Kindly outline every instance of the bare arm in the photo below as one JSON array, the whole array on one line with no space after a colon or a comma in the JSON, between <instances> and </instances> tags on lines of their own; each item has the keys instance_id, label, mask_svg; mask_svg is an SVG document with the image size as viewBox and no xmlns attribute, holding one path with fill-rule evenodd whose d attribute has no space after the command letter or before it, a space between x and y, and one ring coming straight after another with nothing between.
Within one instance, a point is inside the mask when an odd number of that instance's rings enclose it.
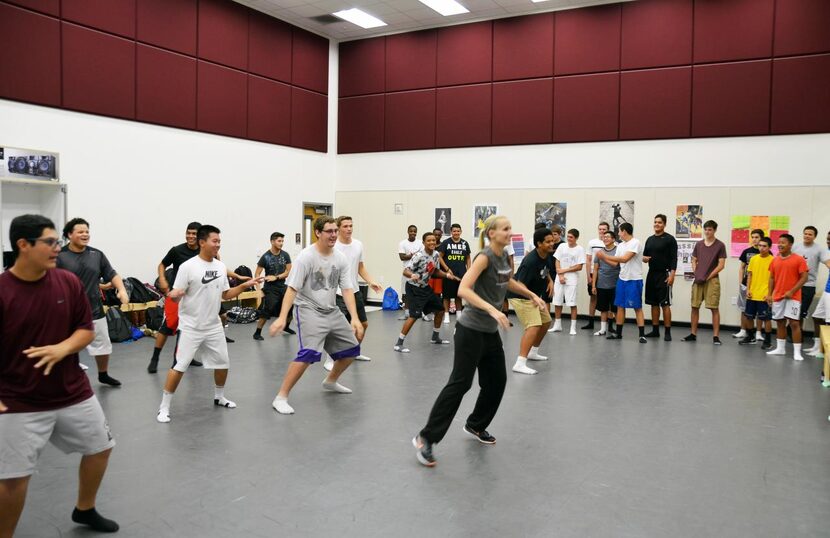
<instances>
[{"instance_id":1,"label":"bare arm","mask_svg":"<svg viewBox=\"0 0 830 538\"><path fill-rule=\"evenodd\" d=\"M363 338L364 328L358 317L356 307L356 303L354 295L354 290L349 288L341 289L343 299L351 318L350 324L355 332L356 337L359 341Z\"/></svg>"},{"instance_id":2,"label":"bare arm","mask_svg":"<svg viewBox=\"0 0 830 538\"><path fill-rule=\"evenodd\" d=\"M298 291L289 285L283 298L281 311L279 316L272 324L269 329L269 335L273 337L277 334L283 331L287 324L287 317L293 306L295 298Z\"/></svg>"},{"instance_id":3,"label":"bare arm","mask_svg":"<svg viewBox=\"0 0 830 538\"><path fill-rule=\"evenodd\" d=\"M707 280L709 280L714 278L722 271L725 266L726 258L720 258L716 267L710 274L707 278Z\"/></svg>"},{"instance_id":4,"label":"bare arm","mask_svg":"<svg viewBox=\"0 0 830 538\"><path fill-rule=\"evenodd\" d=\"M232 288L223 291L222 295L222 299L225 301L231 300L237 297L246 290L250 287L255 287L263 282L264 277L256 277L248 280Z\"/></svg>"},{"instance_id":5,"label":"bare arm","mask_svg":"<svg viewBox=\"0 0 830 538\"><path fill-rule=\"evenodd\" d=\"M596 263L594 264L593 265L593 269L591 281L591 284L594 291L596 290L597 278L598 280L599 265L600 264Z\"/></svg>"},{"instance_id":6,"label":"bare arm","mask_svg":"<svg viewBox=\"0 0 830 538\"><path fill-rule=\"evenodd\" d=\"M739 265L738 274L738 283L742 282L746 274L747 266L747 264L743 262L742 261Z\"/></svg>"},{"instance_id":7,"label":"bare arm","mask_svg":"<svg viewBox=\"0 0 830 538\"><path fill-rule=\"evenodd\" d=\"M112 283L117 291L117 295L122 304L129 304L129 296L124 285L122 277L116 274L112 279Z\"/></svg>"},{"instance_id":8,"label":"bare arm","mask_svg":"<svg viewBox=\"0 0 830 538\"><path fill-rule=\"evenodd\" d=\"M375 281L368 272L365 266L364 262L359 262L358 270L358 274L370 287L374 291L380 293L382 290L382 286Z\"/></svg>"},{"instance_id":9,"label":"bare arm","mask_svg":"<svg viewBox=\"0 0 830 538\"><path fill-rule=\"evenodd\" d=\"M747 274L747 299L752 300L757 300L752 297L750 290L751 290L752 277L752 273L753 272L749 271L745 274Z\"/></svg>"},{"instance_id":10,"label":"bare arm","mask_svg":"<svg viewBox=\"0 0 830 538\"><path fill-rule=\"evenodd\" d=\"M159 263L157 270L160 287L160 291L166 294L166 293L170 291L170 284L167 282L165 272L165 267L163 263Z\"/></svg>"},{"instance_id":11,"label":"bare arm","mask_svg":"<svg viewBox=\"0 0 830 538\"><path fill-rule=\"evenodd\" d=\"M83 329L77 329L66 339L57 344L35 347L30 347L23 352L30 359L35 359L38 361L34 364L34 368L40 368L45 366L44 375L49 375L54 365L61 361L68 355L79 352L91 343L94 339L94 331Z\"/></svg>"}]
</instances>

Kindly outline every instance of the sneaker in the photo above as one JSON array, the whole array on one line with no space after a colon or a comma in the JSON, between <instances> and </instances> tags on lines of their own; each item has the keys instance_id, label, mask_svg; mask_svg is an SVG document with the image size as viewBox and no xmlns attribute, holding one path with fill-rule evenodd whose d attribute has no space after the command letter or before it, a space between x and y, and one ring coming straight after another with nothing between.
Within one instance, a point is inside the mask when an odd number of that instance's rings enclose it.
<instances>
[{"instance_id":1,"label":"sneaker","mask_svg":"<svg viewBox=\"0 0 830 538\"><path fill-rule=\"evenodd\" d=\"M393 350L400 353L410 353L410 349L403 347L404 346L395 345L394 347L393 345Z\"/></svg>"},{"instance_id":2,"label":"sneaker","mask_svg":"<svg viewBox=\"0 0 830 538\"><path fill-rule=\"evenodd\" d=\"M606 339L611 340L621 340L622 338L622 336L615 333L609 333Z\"/></svg>"},{"instance_id":3,"label":"sneaker","mask_svg":"<svg viewBox=\"0 0 830 538\"><path fill-rule=\"evenodd\" d=\"M748 335L740 340L739 340L738 344L741 345L753 345L757 343L757 342L756 338Z\"/></svg>"},{"instance_id":4,"label":"sneaker","mask_svg":"<svg viewBox=\"0 0 830 538\"><path fill-rule=\"evenodd\" d=\"M594 327L594 323L592 320L585 325L580 328L582 330L592 330L596 327Z\"/></svg>"},{"instance_id":5,"label":"sneaker","mask_svg":"<svg viewBox=\"0 0 830 538\"><path fill-rule=\"evenodd\" d=\"M440 339L431 339L430 342L432 344L440 344L438 345L444 344L448 344L452 343L448 340L444 340L439 338Z\"/></svg>"},{"instance_id":6,"label":"sneaker","mask_svg":"<svg viewBox=\"0 0 830 538\"><path fill-rule=\"evenodd\" d=\"M646 336L640 336L638 341L640 342L638 343L644 344L648 342Z\"/></svg>"},{"instance_id":7,"label":"sneaker","mask_svg":"<svg viewBox=\"0 0 830 538\"><path fill-rule=\"evenodd\" d=\"M157 422L162 423L168 423L172 420L171 419L169 415L169 411L160 409L157 415Z\"/></svg>"},{"instance_id":8,"label":"sneaker","mask_svg":"<svg viewBox=\"0 0 830 538\"><path fill-rule=\"evenodd\" d=\"M465 424L463 428L463 431L473 436L480 442L483 444L487 444L491 445L496 443L496 439L485 430L477 432Z\"/></svg>"},{"instance_id":9,"label":"sneaker","mask_svg":"<svg viewBox=\"0 0 830 538\"><path fill-rule=\"evenodd\" d=\"M696 342L697 338L695 334L690 334L680 340L687 342Z\"/></svg>"},{"instance_id":10,"label":"sneaker","mask_svg":"<svg viewBox=\"0 0 830 538\"><path fill-rule=\"evenodd\" d=\"M719 346L723 344L718 336L714 336L713 339L713 345L716 345Z\"/></svg>"},{"instance_id":11,"label":"sneaker","mask_svg":"<svg viewBox=\"0 0 830 538\"><path fill-rule=\"evenodd\" d=\"M672 337L670 333L665 333L664 336L664 341L668 342L672 341Z\"/></svg>"},{"instance_id":12,"label":"sneaker","mask_svg":"<svg viewBox=\"0 0 830 538\"><path fill-rule=\"evenodd\" d=\"M224 397L220 398L214 400L214 405L217 406L231 409L237 407L237 404L235 402L231 401Z\"/></svg>"},{"instance_id":13,"label":"sneaker","mask_svg":"<svg viewBox=\"0 0 830 538\"><path fill-rule=\"evenodd\" d=\"M606 331L600 330L593 333L593 336L602 336L606 335Z\"/></svg>"},{"instance_id":14,"label":"sneaker","mask_svg":"<svg viewBox=\"0 0 830 538\"><path fill-rule=\"evenodd\" d=\"M742 329L739 332L732 334L732 337L735 338L743 338L747 336L747 334L746 330Z\"/></svg>"},{"instance_id":15,"label":"sneaker","mask_svg":"<svg viewBox=\"0 0 830 538\"><path fill-rule=\"evenodd\" d=\"M768 350L772 349L772 343L769 341L764 340L764 341L761 347L762 350Z\"/></svg>"},{"instance_id":16,"label":"sneaker","mask_svg":"<svg viewBox=\"0 0 830 538\"><path fill-rule=\"evenodd\" d=\"M421 464L428 467L432 467L437 464L432 452L432 444L423 439L419 434L412 438L412 443L416 450L416 458Z\"/></svg>"},{"instance_id":17,"label":"sneaker","mask_svg":"<svg viewBox=\"0 0 830 538\"><path fill-rule=\"evenodd\" d=\"M653 328L651 332L645 334L646 339L647 338L659 338L660 334L659 330Z\"/></svg>"},{"instance_id":18,"label":"sneaker","mask_svg":"<svg viewBox=\"0 0 830 538\"><path fill-rule=\"evenodd\" d=\"M157 373L158 361L158 359L151 359L151 360L147 368L148 373L154 374Z\"/></svg>"},{"instance_id":19,"label":"sneaker","mask_svg":"<svg viewBox=\"0 0 830 538\"><path fill-rule=\"evenodd\" d=\"M264 341L264 337L260 336L262 335L258 333L256 333L253 335L253 339L257 341Z\"/></svg>"}]
</instances>

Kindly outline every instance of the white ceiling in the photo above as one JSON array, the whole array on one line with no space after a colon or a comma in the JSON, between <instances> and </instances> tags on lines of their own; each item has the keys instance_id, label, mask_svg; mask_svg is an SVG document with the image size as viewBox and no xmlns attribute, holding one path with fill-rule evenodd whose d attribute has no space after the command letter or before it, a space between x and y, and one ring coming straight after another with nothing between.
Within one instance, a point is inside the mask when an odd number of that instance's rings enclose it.
<instances>
[{"instance_id":1,"label":"white ceiling","mask_svg":"<svg viewBox=\"0 0 830 538\"><path fill-rule=\"evenodd\" d=\"M444 17L416 0L234 0L240 3L277 18L337 41L343 41L469 22L594 5L617 3L622 0L549 0L535 4L529 0L457 0L471 12L464 14ZM316 21L312 17L328 15L336 11L357 7L386 22L387 26L367 30L346 21L342 21L326 24Z\"/></svg>"}]
</instances>

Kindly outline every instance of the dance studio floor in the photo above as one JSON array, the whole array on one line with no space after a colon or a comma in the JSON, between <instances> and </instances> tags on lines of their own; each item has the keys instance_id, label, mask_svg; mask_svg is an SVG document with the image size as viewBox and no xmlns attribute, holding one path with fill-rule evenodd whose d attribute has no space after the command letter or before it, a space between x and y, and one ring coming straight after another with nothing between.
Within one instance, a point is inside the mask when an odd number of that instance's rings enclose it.
<instances>
[{"instance_id":1,"label":"dance studio floor","mask_svg":"<svg viewBox=\"0 0 830 538\"><path fill-rule=\"evenodd\" d=\"M588 335L549 334L541 349L552 358L547 363L530 363L540 374L528 376L510 373L503 403L489 431L499 439L495 446L483 446L461 430L477 391L468 394L447 437L434 451L439 464L430 470L417 464L411 442L451 370L452 346L429 345L430 324L418 322L408 338L409 356L390 350L399 331L398 313L374 312L363 351L375 360L353 364L341 381L355 393L342 395L321 392L322 365L312 366L290 396L296 415L280 416L269 407L297 344L295 337L283 336L261 342L252 341L253 325L230 325L231 371L225 394L240 406L233 410L214 408L212 374L198 367L189 370L173 400L170 425L155 422L165 373L150 375L145 370L154 343L150 338L115 346L110 373L125 384L116 390L93 383L118 443L99 497L98 510L121 523L120 537L443 537L826 536L830 529L830 390L819 386L819 361L766 356L757 346L740 347L727 334L723 347L714 347L706 330L695 345L679 341L687 329L675 328L675 342L636 343L636 329L628 327L622 343ZM18 529L19 537L90 536L69 520L76 493L77 455L67 457L49 444L42 457ZM515 358L521 331L517 325L504 340L509 366ZM170 341L161 361L169 365L173 346Z\"/></svg>"}]
</instances>

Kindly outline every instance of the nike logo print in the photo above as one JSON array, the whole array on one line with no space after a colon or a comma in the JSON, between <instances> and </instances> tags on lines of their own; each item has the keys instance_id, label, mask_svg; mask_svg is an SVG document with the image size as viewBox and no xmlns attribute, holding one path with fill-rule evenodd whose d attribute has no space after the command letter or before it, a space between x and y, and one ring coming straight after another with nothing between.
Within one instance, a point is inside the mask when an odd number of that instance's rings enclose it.
<instances>
[{"instance_id":1,"label":"nike logo print","mask_svg":"<svg viewBox=\"0 0 830 538\"><path fill-rule=\"evenodd\" d=\"M209 278L206 276L201 279L201 284L206 284L211 282L220 278L218 275L214 275Z\"/></svg>"}]
</instances>

